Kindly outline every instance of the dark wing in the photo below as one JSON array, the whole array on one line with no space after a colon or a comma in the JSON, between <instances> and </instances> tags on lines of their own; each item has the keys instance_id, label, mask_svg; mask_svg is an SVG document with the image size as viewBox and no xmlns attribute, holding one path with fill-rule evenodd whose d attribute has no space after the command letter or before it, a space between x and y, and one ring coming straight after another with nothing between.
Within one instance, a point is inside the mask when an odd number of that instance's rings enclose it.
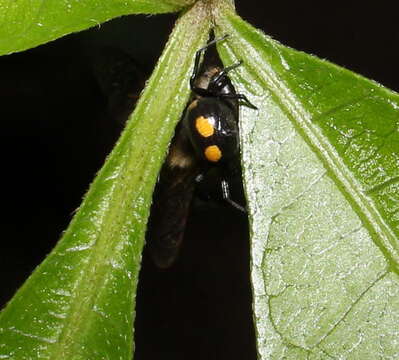
<instances>
[{"instance_id":1,"label":"dark wing","mask_svg":"<svg viewBox=\"0 0 399 360\"><path fill-rule=\"evenodd\" d=\"M161 268L168 268L175 262L183 239L186 223L196 184L195 178L201 172L191 147L179 127L170 147L169 153L160 173L160 177L155 190L147 234L147 242L151 256L155 264Z\"/></svg>"}]
</instances>

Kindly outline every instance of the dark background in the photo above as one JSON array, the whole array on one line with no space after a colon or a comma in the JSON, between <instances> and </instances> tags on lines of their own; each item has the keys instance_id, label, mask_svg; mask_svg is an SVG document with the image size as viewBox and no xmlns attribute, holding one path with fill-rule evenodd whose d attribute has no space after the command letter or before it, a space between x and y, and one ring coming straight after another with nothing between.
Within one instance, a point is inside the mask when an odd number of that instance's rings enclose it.
<instances>
[{"instance_id":1,"label":"dark background","mask_svg":"<svg viewBox=\"0 0 399 360\"><path fill-rule=\"evenodd\" d=\"M177 18L173 15L123 17L84 32L71 35L34 49L0 58L0 100L2 171L2 197L0 257L1 288L0 293L0 306L6 303L26 278L51 250L72 217L90 183L118 136L127 114L156 61ZM179 262L169 271L157 271L145 254L137 305L137 359L255 359L253 331L251 324L247 242L241 241L247 234L246 217L234 210L215 203L196 202L189 220L185 242ZM237 11L243 18L284 44L329 60L377 81L394 90L399 91L398 52L399 33L394 9L374 6L340 6L325 2L317 4L304 3L292 5L247 0L236 3Z\"/></svg>"}]
</instances>

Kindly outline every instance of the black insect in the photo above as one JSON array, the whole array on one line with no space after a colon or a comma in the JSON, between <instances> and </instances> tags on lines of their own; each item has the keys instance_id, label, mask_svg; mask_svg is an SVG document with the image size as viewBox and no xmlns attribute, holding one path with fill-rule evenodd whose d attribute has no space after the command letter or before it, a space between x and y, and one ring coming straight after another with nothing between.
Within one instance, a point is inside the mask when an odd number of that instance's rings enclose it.
<instances>
[{"instance_id":1,"label":"black insect","mask_svg":"<svg viewBox=\"0 0 399 360\"><path fill-rule=\"evenodd\" d=\"M223 199L239 210L246 212L243 207L231 198L228 177L234 171L232 167L233 159L237 158L239 150L238 125L239 100L252 109L257 109L244 95L237 93L228 76L229 72L239 66L241 61L225 68L209 66L202 73L200 66L201 55L212 45L226 37L215 39L196 52L194 68L190 81L190 85L193 95L177 128L169 149L168 155L160 173L160 178L155 191L149 224L147 238L151 255L156 265L161 268L167 268L173 264L177 257L182 240L189 210L196 184L201 181L209 170L216 166L221 170L221 186Z\"/></svg>"}]
</instances>

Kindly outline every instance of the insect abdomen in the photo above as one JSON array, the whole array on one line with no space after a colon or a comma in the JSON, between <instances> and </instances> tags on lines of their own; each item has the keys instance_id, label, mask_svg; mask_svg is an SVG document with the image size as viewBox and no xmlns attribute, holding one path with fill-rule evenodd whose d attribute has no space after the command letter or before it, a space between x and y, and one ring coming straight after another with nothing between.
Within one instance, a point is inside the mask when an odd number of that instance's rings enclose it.
<instances>
[{"instance_id":1,"label":"insect abdomen","mask_svg":"<svg viewBox=\"0 0 399 360\"><path fill-rule=\"evenodd\" d=\"M226 160L236 155L238 150L238 129L236 115L232 108L228 104L223 102L219 99L211 98L201 98L193 101L188 108L183 121L186 131L197 154L205 161L215 164Z\"/></svg>"}]
</instances>

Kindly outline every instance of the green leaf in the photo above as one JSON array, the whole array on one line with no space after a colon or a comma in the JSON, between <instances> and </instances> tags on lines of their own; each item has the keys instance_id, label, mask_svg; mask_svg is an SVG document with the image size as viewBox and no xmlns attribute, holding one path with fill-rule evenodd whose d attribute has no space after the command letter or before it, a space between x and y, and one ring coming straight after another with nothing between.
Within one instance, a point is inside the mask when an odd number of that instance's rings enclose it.
<instances>
[{"instance_id":1,"label":"green leaf","mask_svg":"<svg viewBox=\"0 0 399 360\"><path fill-rule=\"evenodd\" d=\"M16 1L0 0L0 55L6 54L31 48L68 34L86 29L95 26L100 26L101 23L122 15L143 13L150 14L178 11L192 2L191 0L108 0L104 1L90 0L68 0L64 1L22 0Z\"/></svg>"},{"instance_id":2,"label":"green leaf","mask_svg":"<svg viewBox=\"0 0 399 360\"><path fill-rule=\"evenodd\" d=\"M0 314L0 358L23 359L131 359L133 344L134 301L146 223L154 185L175 125L179 120L190 93L188 84L195 51L204 44L208 36L210 25L206 8L200 3L181 16L137 106L118 143L92 185L73 221L54 250L37 269Z\"/></svg>"},{"instance_id":3,"label":"green leaf","mask_svg":"<svg viewBox=\"0 0 399 360\"><path fill-rule=\"evenodd\" d=\"M399 358L398 333L399 313L398 244L399 226L399 96L378 84L328 62L283 46L241 20L228 6L221 5L215 13L218 34L230 33L230 39L220 46L223 62L230 64L242 59L245 63L231 75L240 91L260 108L257 112L242 106L241 126L244 178L250 214L252 258L251 266L258 349L261 359L395 359Z\"/></svg>"}]
</instances>

